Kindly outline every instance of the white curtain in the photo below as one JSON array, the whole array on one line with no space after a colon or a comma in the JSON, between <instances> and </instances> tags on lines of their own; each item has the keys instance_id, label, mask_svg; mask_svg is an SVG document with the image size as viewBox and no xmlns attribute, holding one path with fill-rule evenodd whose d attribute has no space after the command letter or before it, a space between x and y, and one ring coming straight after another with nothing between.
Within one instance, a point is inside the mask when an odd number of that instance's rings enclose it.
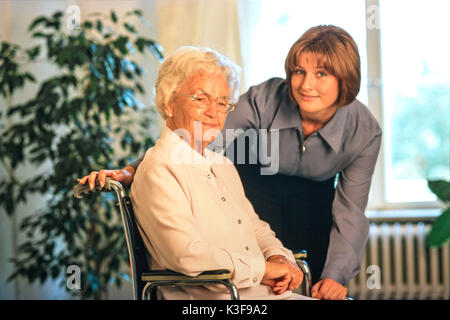
<instances>
[{"instance_id":1,"label":"white curtain","mask_svg":"<svg viewBox=\"0 0 450 320\"><path fill-rule=\"evenodd\" d=\"M156 0L156 12L158 41L162 46L166 56L181 46L189 45L209 47L222 53L242 67L242 61L239 25L237 7L237 0Z\"/></svg>"}]
</instances>

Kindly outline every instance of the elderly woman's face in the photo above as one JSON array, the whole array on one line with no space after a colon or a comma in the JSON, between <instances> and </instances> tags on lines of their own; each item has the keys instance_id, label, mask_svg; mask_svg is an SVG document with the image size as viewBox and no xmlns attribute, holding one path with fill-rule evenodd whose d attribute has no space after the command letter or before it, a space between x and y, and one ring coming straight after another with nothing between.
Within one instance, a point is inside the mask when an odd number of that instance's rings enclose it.
<instances>
[{"instance_id":1,"label":"elderly woman's face","mask_svg":"<svg viewBox=\"0 0 450 320\"><path fill-rule=\"evenodd\" d=\"M172 114L172 117L168 117L166 122L167 126L173 130L180 129L185 129L191 134L191 142L196 141L202 143L202 148L205 148L216 136L223 127L227 114L221 110L220 102L228 101L229 95L229 88L227 80L225 76L217 74L199 73L194 73L179 87L165 110L167 114ZM202 98L207 96L207 100Z\"/></svg>"},{"instance_id":2,"label":"elderly woman's face","mask_svg":"<svg viewBox=\"0 0 450 320\"><path fill-rule=\"evenodd\" d=\"M330 109L335 109L334 104L339 96L339 90L338 79L333 75L326 71L322 66L318 65L318 62L315 56L311 54L302 54L297 61L296 69L292 75L291 80L291 87L293 95L302 112L313 113L324 113L335 112Z\"/></svg>"}]
</instances>

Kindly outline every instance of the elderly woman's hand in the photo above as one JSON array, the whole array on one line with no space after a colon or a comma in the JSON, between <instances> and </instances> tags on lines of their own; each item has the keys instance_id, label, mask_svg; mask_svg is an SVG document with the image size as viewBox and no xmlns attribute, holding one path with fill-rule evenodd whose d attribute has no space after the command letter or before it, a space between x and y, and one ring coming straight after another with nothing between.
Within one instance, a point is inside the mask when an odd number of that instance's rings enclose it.
<instances>
[{"instance_id":1,"label":"elderly woman's hand","mask_svg":"<svg viewBox=\"0 0 450 320\"><path fill-rule=\"evenodd\" d=\"M133 167L128 166L123 169L112 170L108 170L92 171L89 175L77 180L80 184L84 184L88 182L90 189L94 189L96 180L97 180L102 188L105 185L106 177L110 177L114 180L118 181L124 186L128 186L132 182L134 175L135 171Z\"/></svg>"},{"instance_id":2,"label":"elderly woman's hand","mask_svg":"<svg viewBox=\"0 0 450 320\"><path fill-rule=\"evenodd\" d=\"M298 287L301 283L303 279L303 274L296 264L292 262L283 256L276 255L277 256L270 256L266 262L266 271L264 276L261 282L263 284L269 285L276 294L281 294L287 290L292 290Z\"/></svg>"}]
</instances>

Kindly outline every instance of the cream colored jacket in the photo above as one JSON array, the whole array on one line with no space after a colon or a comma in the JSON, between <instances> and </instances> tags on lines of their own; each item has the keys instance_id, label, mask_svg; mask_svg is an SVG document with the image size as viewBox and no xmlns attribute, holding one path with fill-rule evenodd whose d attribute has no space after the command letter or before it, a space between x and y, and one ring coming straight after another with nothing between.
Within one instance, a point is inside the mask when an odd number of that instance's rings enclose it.
<instances>
[{"instance_id":1,"label":"cream colored jacket","mask_svg":"<svg viewBox=\"0 0 450 320\"><path fill-rule=\"evenodd\" d=\"M151 269L169 269L191 276L195 276L204 271L218 269L227 269L233 272L232 280L238 287L241 299L285 299L290 297L292 293L288 291L281 295L272 294L271 288L260 283L265 271L265 260L272 255L282 255L295 262L291 251L283 247L267 223L259 219L252 206L246 197L238 174L233 164L225 157L206 149L203 156L195 151L166 126L154 147L148 150L134 177L130 196L132 200L138 227L151 257L150 262ZM161 291L165 299L230 299L225 286L212 286L192 286L181 288L163 287Z\"/></svg>"}]
</instances>

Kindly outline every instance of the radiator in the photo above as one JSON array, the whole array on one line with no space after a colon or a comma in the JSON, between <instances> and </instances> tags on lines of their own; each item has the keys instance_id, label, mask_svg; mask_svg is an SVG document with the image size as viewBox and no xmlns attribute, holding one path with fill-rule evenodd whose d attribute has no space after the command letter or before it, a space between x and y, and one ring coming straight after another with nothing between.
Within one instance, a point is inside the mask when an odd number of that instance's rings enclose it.
<instances>
[{"instance_id":1,"label":"radiator","mask_svg":"<svg viewBox=\"0 0 450 320\"><path fill-rule=\"evenodd\" d=\"M369 299L401 300L420 299L450 299L450 247L448 242L443 247L430 249L427 244L427 234L431 227L431 222L370 222L370 228L369 237L360 273L347 284L348 295L360 300Z\"/></svg>"}]
</instances>

